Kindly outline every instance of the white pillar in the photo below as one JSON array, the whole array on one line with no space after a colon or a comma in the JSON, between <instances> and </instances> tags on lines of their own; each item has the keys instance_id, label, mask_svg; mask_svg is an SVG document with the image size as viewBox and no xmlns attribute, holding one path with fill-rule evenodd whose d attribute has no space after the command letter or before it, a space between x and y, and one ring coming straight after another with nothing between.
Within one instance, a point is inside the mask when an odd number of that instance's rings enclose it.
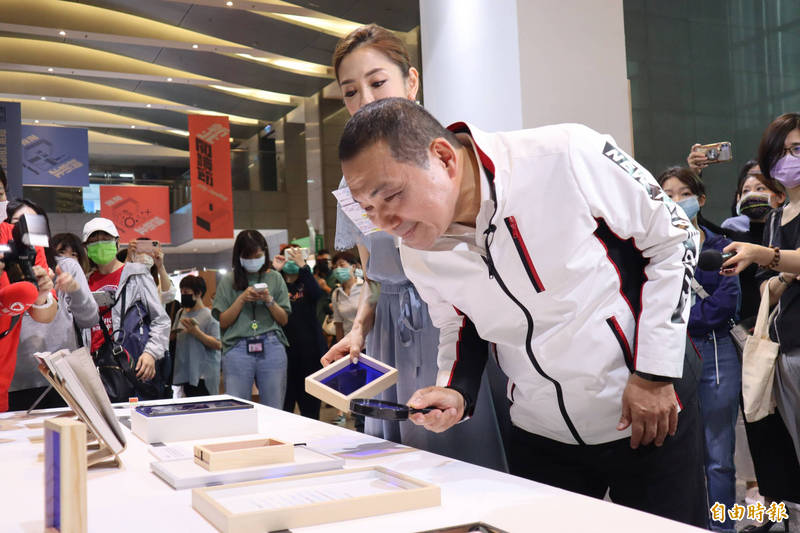
<instances>
[{"instance_id":1,"label":"white pillar","mask_svg":"<svg viewBox=\"0 0 800 533\"><path fill-rule=\"evenodd\" d=\"M630 97L628 87L622 0L420 0L421 34L424 97L426 108L444 123L465 119L488 131L510 130L566 122L578 122L612 135L623 149L632 152L632 127Z\"/></svg>"}]
</instances>

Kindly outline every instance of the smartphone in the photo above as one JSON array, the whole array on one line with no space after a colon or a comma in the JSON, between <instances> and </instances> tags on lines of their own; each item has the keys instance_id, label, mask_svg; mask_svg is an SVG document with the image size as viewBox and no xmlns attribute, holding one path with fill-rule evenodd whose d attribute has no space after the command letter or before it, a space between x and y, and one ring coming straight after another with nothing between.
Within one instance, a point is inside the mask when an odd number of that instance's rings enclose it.
<instances>
[{"instance_id":1,"label":"smartphone","mask_svg":"<svg viewBox=\"0 0 800 533\"><path fill-rule=\"evenodd\" d=\"M105 291L101 290L92 292L92 295L96 302L99 307L111 307L114 303L114 298L110 292Z\"/></svg>"},{"instance_id":2,"label":"smartphone","mask_svg":"<svg viewBox=\"0 0 800 533\"><path fill-rule=\"evenodd\" d=\"M309 248L299 248L300 251L304 260L307 260L309 256Z\"/></svg>"},{"instance_id":3,"label":"smartphone","mask_svg":"<svg viewBox=\"0 0 800 533\"><path fill-rule=\"evenodd\" d=\"M258 292L262 292L267 291L268 287L266 283L257 283L253 285L253 288Z\"/></svg>"},{"instance_id":4,"label":"smartphone","mask_svg":"<svg viewBox=\"0 0 800 533\"><path fill-rule=\"evenodd\" d=\"M700 146L695 150L705 155L709 163L715 163L726 162L732 160L732 155L731 142L719 142Z\"/></svg>"},{"instance_id":5,"label":"smartphone","mask_svg":"<svg viewBox=\"0 0 800 533\"><path fill-rule=\"evenodd\" d=\"M151 240L137 240L136 243L136 247L137 253L152 253L156 251L159 245L159 241Z\"/></svg>"}]
</instances>

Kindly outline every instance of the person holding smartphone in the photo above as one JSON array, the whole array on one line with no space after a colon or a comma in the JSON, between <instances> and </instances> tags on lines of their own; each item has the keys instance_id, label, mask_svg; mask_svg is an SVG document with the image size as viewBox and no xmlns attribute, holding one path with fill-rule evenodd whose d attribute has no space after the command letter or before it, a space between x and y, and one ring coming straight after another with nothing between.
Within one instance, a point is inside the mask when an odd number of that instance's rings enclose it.
<instances>
[{"instance_id":1,"label":"person holding smartphone","mask_svg":"<svg viewBox=\"0 0 800 533\"><path fill-rule=\"evenodd\" d=\"M180 281L181 301L182 308L175 317L173 332L176 342L175 364L173 380L174 385L182 385L185 395L189 397L212 395L219 394L221 353L220 328L219 323L212 315L211 310L204 306L203 299L207 290L205 281L199 276L187 275Z\"/></svg>"},{"instance_id":2,"label":"person holding smartphone","mask_svg":"<svg viewBox=\"0 0 800 533\"><path fill-rule=\"evenodd\" d=\"M164 265L164 253L159 242L145 237L141 237L136 240L129 243L125 258L126 261L137 262L147 265L150 269L160 293L161 302L166 304L175 300L177 292Z\"/></svg>"},{"instance_id":3,"label":"person holding smartphone","mask_svg":"<svg viewBox=\"0 0 800 533\"><path fill-rule=\"evenodd\" d=\"M320 358L327 348L316 314L316 304L323 293L305 260L305 254L302 248L291 245L285 248L282 254L276 255L273 259L273 267L283 275L289 295L292 311L284 330L289 341L287 350L288 362L288 378L286 395L283 408L289 412L294 412L296 403L301 415L313 419L319 419L320 409L320 400L304 391L305 377L321 369Z\"/></svg>"},{"instance_id":4,"label":"person holding smartphone","mask_svg":"<svg viewBox=\"0 0 800 533\"><path fill-rule=\"evenodd\" d=\"M223 369L226 393L250 401L254 381L258 389L260 403L278 409L283 408L287 379L287 360L286 349L288 341L282 327L287 324L291 310L286 284L279 273L269 268L269 264L266 260L268 248L264 236L256 230L244 230L237 235L233 248L232 271L224 276L219 282L213 304L212 315L219 321L222 332Z\"/></svg>"}]
</instances>

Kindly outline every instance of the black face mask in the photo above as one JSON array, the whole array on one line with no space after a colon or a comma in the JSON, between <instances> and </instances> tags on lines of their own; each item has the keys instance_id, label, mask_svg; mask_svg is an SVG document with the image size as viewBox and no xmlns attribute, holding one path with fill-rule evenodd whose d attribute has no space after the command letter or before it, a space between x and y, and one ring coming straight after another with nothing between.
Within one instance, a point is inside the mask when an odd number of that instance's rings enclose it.
<instances>
[{"instance_id":1,"label":"black face mask","mask_svg":"<svg viewBox=\"0 0 800 533\"><path fill-rule=\"evenodd\" d=\"M183 308L193 308L195 305L196 301L193 295L189 294L182 294L181 297L181 304Z\"/></svg>"},{"instance_id":2,"label":"black face mask","mask_svg":"<svg viewBox=\"0 0 800 533\"><path fill-rule=\"evenodd\" d=\"M319 266L319 272L325 277L326 277L331 274L331 269L330 265L329 260L320 260L318 264Z\"/></svg>"}]
</instances>

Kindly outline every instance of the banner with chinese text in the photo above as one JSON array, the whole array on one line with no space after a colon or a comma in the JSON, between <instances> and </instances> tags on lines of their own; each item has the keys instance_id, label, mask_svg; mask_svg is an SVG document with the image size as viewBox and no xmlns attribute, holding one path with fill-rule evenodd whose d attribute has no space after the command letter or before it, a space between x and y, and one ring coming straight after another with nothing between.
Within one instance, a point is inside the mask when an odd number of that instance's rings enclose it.
<instances>
[{"instance_id":1,"label":"banner with chinese text","mask_svg":"<svg viewBox=\"0 0 800 533\"><path fill-rule=\"evenodd\" d=\"M193 234L194 238L233 238L233 210L230 149L230 131L228 117L197 115L189 115L188 120L189 133Z\"/></svg>"},{"instance_id":2,"label":"banner with chinese text","mask_svg":"<svg viewBox=\"0 0 800 533\"><path fill-rule=\"evenodd\" d=\"M8 184L7 198L22 198L22 193L21 120L21 105L17 102L0 102L0 165L5 172Z\"/></svg>"},{"instance_id":3,"label":"banner with chinese text","mask_svg":"<svg viewBox=\"0 0 800 533\"><path fill-rule=\"evenodd\" d=\"M163 186L109 186L100 186L101 216L113 221L120 235L120 244L126 244L133 240L143 237L165 243L171 243L170 220L169 187Z\"/></svg>"},{"instance_id":4,"label":"banner with chinese text","mask_svg":"<svg viewBox=\"0 0 800 533\"><path fill-rule=\"evenodd\" d=\"M78 187L89 186L88 130L76 128L22 125L22 149L23 185Z\"/></svg>"}]
</instances>

